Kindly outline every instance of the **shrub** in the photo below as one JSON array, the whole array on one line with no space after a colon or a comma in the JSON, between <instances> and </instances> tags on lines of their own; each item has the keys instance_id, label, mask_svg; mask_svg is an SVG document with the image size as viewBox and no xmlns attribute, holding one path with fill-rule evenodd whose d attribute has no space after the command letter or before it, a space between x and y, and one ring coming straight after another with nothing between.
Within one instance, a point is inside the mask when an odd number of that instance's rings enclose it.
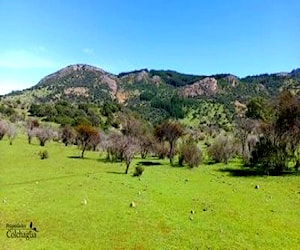
<instances>
[{"instance_id":1,"label":"shrub","mask_svg":"<svg viewBox=\"0 0 300 250\"><path fill-rule=\"evenodd\" d=\"M262 122L260 124L261 135L258 142L255 145L251 155L250 166L267 174L272 174L277 175L288 169L289 163L293 161L296 162L295 168L298 169L299 163L299 159L297 155L297 151L300 146L300 95L294 95L288 91L283 91L273 104L275 104L273 117L270 121Z\"/></svg>"},{"instance_id":2,"label":"shrub","mask_svg":"<svg viewBox=\"0 0 300 250\"><path fill-rule=\"evenodd\" d=\"M39 155L41 160L46 159L49 157L47 150L43 150L45 151L41 151L37 154Z\"/></svg>"},{"instance_id":3,"label":"shrub","mask_svg":"<svg viewBox=\"0 0 300 250\"><path fill-rule=\"evenodd\" d=\"M266 136L261 138L260 139L259 141L256 145L251 155L250 162L251 166L257 168L255 169L262 172L265 174L277 175L279 174L284 170L288 168L288 164L290 159L286 156L285 147L284 149L281 145L277 145L272 142L272 140Z\"/></svg>"},{"instance_id":4,"label":"shrub","mask_svg":"<svg viewBox=\"0 0 300 250\"><path fill-rule=\"evenodd\" d=\"M6 133L7 133L8 129L7 125L4 121L0 121L0 139L1 141Z\"/></svg>"},{"instance_id":5,"label":"shrub","mask_svg":"<svg viewBox=\"0 0 300 250\"><path fill-rule=\"evenodd\" d=\"M137 166L135 169L135 171L133 175L133 176L137 177L141 176L144 171L144 167L142 166Z\"/></svg>"},{"instance_id":6,"label":"shrub","mask_svg":"<svg viewBox=\"0 0 300 250\"><path fill-rule=\"evenodd\" d=\"M213 160L216 162L223 162L227 164L230 157L231 157L235 154L233 145L233 141L231 137L225 136L221 134L222 135L217 136L215 140L208 149L208 154L212 160Z\"/></svg>"},{"instance_id":7,"label":"shrub","mask_svg":"<svg viewBox=\"0 0 300 250\"><path fill-rule=\"evenodd\" d=\"M189 141L181 145L179 159L179 165L181 165L182 166L184 162L191 168L196 167L200 165L202 160L202 153L200 149L198 147L196 143L192 141Z\"/></svg>"}]
</instances>

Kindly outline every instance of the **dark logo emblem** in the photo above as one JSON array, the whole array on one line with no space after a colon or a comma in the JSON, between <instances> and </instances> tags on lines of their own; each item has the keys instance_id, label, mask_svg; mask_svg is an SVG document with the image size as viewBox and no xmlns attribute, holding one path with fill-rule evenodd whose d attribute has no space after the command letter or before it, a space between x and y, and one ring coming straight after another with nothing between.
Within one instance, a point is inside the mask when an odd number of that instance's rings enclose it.
<instances>
[{"instance_id":1,"label":"dark logo emblem","mask_svg":"<svg viewBox=\"0 0 300 250\"><path fill-rule=\"evenodd\" d=\"M18 239L23 238L27 240L35 238L37 238L37 233L39 232L35 226L34 227L33 222L30 222L29 227L24 224L20 223L12 224L6 224L6 228L7 230L6 234L7 238L12 239Z\"/></svg>"}]
</instances>

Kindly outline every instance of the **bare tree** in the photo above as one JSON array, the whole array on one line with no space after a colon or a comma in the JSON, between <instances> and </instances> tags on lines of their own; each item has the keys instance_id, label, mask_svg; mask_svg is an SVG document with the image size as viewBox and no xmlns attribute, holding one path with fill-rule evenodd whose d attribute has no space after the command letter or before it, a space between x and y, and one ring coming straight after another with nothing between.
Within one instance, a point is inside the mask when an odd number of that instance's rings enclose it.
<instances>
[{"instance_id":1,"label":"bare tree","mask_svg":"<svg viewBox=\"0 0 300 250\"><path fill-rule=\"evenodd\" d=\"M129 171L130 164L135 155L138 151L139 149L138 144L135 138L128 136L124 136L123 141L124 153L124 157L126 164L126 169L125 174L128 174L128 169Z\"/></svg>"},{"instance_id":2,"label":"bare tree","mask_svg":"<svg viewBox=\"0 0 300 250\"><path fill-rule=\"evenodd\" d=\"M99 132L91 137L91 142L90 140L89 146L93 149L91 150L96 151L98 145L100 144L101 140L101 135L99 131L97 131Z\"/></svg>"},{"instance_id":3,"label":"bare tree","mask_svg":"<svg viewBox=\"0 0 300 250\"><path fill-rule=\"evenodd\" d=\"M31 141L32 139L35 135L35 128L38 128L40 125L38 120L36 119L28 119L26 123L26 127L28 140L28 143L31 144Z\"/></svg>"},{"instance_id":4,"label":"bare tree","mask_svg":"<svg viewBox=\"0 0 300 250\"><path fill-rule=\"evenodd\" d=\"M112 160L114 160L125 161L126 165L125 175L126 173L127 175L132 160L139 150L139 144L137 138L129 135L124 135L120 133L114 132L113 131L106 139L106 141L102 147L106 149L107 151L107 159Z\"/></svg>"},{"instance_id":5,"label":"bare tree","mask_svg":"<svg viewBox=\"0 0 300 250\"><path fill-rule=\"evenodd\" d=\"M140 149L141 156L143 159L146 158L147 154L152 150L154 143L152 128L148 123L143 120L137 118L132 115L125 114L121 114L120 117L121 126L121 130L122 134L126 136L130 136L137 139Z\"/></svg>"},{"instance_id":6,"label":"bare tree","mask_svg":"<svg viewBox=\"0 0 300 250\"><path fill-rule=\"evenodd\" d=\"M7 135L9 139L10 144L11 146L13 141L16 137L17 133L17 129L15 125L13 124L9 124L8 127L7 131Z\"/></svg>"},{"instance_id":7,"label":"bare tree","mask_svg":"<svg viewBox=\"0 0 300 250\"><path fill-rule=\"evenodd\" d=\"M66 146L70 145L68 144L73 144L75 140L76 136L75 131L73 128L68 125L66 125L66 127L65 125L61 131L61 140L65 145Z\"/></svg>"},{"instance_id":8,"label":"bare tree","mask_svg":"<svg viewBox=\"0 0 300 250\"><path fill-rule=\"evenodd\" d=\"M107 160L110 160L114 161L118 160L123 161L124 157L123 158L124 154L121 142L122 138L122 134L115 132L111 132L105 139L103 135L102 137L104 138L101 142L101 147L107 151Z\"/></svg>"},{"instance_id":9,"label":"bare tree","mask_svg":"<svg viewBox=\"0 0 300 250\"><path fill-rule=\"evenodd\" d=\"M253 145L251 144L255 143L255 139L254 138L256 133L259 126L259 125L258 121L249 118L245 118L241 117L243 118L239 118L236 120L235 133L236 138L238 138L241 144L242 157L246 163L249 163L251 151L253 147L252 148Z\"/></svg>"},{"instance_id":10,"label":"bare tree","mask_svg":"<svg viewBox=\"0 0 300 250\"><path fill-rule=\"evenodd\" d=\"M163 159L168 156L169 149L168 148L168 147L165 142L156 142L154 146L154 148L155 152L159 159Z\"/></svg>"},{"instance_id":11,"label":"bare tree","mask_svg":"<svg viewBox=\"0 0 300 250\"><path fill-rule=\"evenodd\" d=\"M39 127L34 129L33 134L36 136L40 143L40 146L45 146L45 143L53 137L53 132L51 128L45 126L43 127Z\"/></svg>"},{"instance_id":12,"label":"bare tree","mask_svg":"<svg viewBox=\"0 0 300 250\"><path fill-rule=\"evenodd\" d=\"M152 134L148 133L144 133L146 134L141 135L138 139L139 144L140 152L142 159L145 159L149 153L154 151L155 141Z\"/></svg>"},{"instance_id":13,"label":"bare tree","mask_svg":"<svg viewBox=\"0 0 300 250\"><path fill-rule=\"evenodd\" d=\"M227 164L229 159L235 154L233 145L234 143L232 138L227 136L225 136L222 134L220 134L220 135L216 137L215 141L209 146L207 151L212 160L213 160L216 162L223 162Z\"/></svg>"}]
</instances>

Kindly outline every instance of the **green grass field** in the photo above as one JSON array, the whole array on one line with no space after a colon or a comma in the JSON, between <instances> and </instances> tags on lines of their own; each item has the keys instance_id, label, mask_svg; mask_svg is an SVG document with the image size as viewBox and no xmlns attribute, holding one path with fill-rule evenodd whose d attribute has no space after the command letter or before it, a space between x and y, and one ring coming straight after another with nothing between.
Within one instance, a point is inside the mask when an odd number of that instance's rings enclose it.
<instances>
[{"instance_id":1,"label":"green grass field","mask_svg":"<svg viewBox=\"0 0 300 250\"><path fill-rule=\"evenodd\" d=\"M32 145L27 144L26 137L19 136L11 147L6 138L0 142L0 249L299 249L300 243L300 176L292 175L277 177L248 176L244 177L237 176L240 163L234 160L228 164L202 165L196 169L171 167L167 160L161 161L154 158L146 159L162 165L146 166L144 174L139 178L131 176L134 168L141 159L135 159L131 166L129 175L124 175L125 165L120 163L106 163L103 156L96 152L86 152L86 159L77 159L81 152L75 147L67 147L56 142L47 143L45 147L49 154L49 159L40 160L38 153L42 149L35 140ZM22 223L28 226L31 220L38 231L36 239L9 239L6 235L6 224ZM129 207L132 201L136 202L136 207ZM81 204L85 199L87 204Z\"/></svg>"}]
</instances>

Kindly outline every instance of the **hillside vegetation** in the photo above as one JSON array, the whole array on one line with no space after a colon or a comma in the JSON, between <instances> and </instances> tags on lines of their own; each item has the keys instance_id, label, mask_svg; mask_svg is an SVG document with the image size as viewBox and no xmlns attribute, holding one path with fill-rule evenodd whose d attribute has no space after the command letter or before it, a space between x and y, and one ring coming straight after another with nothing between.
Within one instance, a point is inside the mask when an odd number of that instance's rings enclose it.
<instances>
[{"instance_id":1,"label":"hillside vegetation","mask_svg":"<svg viewBox=\"0 0 300 250\"><path fill-rule=\"evenodd\" d=\"M192 123L200 117L201 123L207 123L207 125L214 125L228 129L237 110L236 102L245 106L251 99L258 97L268 99L286 89L298 94L300 87L299 68L290 73L272 74L267 74L255 76L249 76L241 79L229 74L222 74L210 76L202 76L183 74L169 70L140 70L114 75L92 66L79 64L69 66L42 79L38 84L27 90L14 92L2 98L9 107L11 101L18 102L21 107L28 109L32 103L40 105L67 102L72 105L91 103L102 109L104 105L120 106L135 112L153 124L157 124L166 118L185 119Z\"/></svg>"}]
</instances>

